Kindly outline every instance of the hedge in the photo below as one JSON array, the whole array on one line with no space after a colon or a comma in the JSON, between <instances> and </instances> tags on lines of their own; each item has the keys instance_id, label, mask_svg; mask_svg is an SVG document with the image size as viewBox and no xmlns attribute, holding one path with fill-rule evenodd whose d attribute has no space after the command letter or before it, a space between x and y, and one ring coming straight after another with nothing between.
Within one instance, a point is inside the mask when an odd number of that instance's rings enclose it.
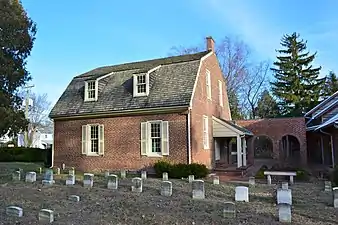
<instances>
[{"instance_id":1,"label":"hedge","mask_svg":"<svg viewBox=\"0 0 338 225\"><path fill-rule=\"evenodd\" d=\"M185 178L189 176L190 175L194 175L195 178L203 178L207 176L209 172L208 168L205 165L201 164L194 163L190 164L185 164L181 163L177 164L172 164L168 162L164 161L159 161L155 163L154 167L157 177L162 177L163 172L167 172L169 178L173 178L180 179L183 177Z\"/></svg>"},{"instance_id":2,"label":"hedge","mask_svg":"<svg viewBox=\"0 0 338 225\"><path fill-rule=\"evenodd\" d=\"M2 147L4 148L0 148L0 162L43 162L48 165L51 149L30 148L20 147Z\"/></svg>"}]
</instances>

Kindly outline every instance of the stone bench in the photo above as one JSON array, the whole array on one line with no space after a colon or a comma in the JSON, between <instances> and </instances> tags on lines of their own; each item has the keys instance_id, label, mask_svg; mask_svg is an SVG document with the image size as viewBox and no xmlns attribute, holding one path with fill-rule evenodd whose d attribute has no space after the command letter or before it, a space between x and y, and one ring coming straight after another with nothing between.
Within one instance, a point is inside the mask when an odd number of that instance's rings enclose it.
<instances>
[{"instance_id":1,"label":"stone bench","mask_svg":"<svg viewBox=\"0 0 338 225\"><path fill-rule=\"evenodd\" d=\"M293 177L296 176L296 172L279 171L264 171L264 175L268 176L267 177L267 181L270 186L271 184L271 176L289 176L290 178L290 184L293 184L294 182L294 181Z\"/></svg>"}]
</instances>

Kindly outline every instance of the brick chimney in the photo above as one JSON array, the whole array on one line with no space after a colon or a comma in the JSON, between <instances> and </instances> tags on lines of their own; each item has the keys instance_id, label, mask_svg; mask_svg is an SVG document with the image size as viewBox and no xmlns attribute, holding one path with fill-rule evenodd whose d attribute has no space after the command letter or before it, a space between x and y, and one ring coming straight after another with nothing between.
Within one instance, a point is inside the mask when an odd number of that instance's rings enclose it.
<instances>
[{"instance_id":1,"label":"brick chimney","mask_svg":"<svg viewBox=\"0 0 338 225\"><path fill-rule=\"evenodd\" d=\"M211 51L215 52L215 46L214 48L215 43L212 37L210 36L208 36L207 38L206 36L207 50L211 50Z\"/></svg>"}]
</instances>

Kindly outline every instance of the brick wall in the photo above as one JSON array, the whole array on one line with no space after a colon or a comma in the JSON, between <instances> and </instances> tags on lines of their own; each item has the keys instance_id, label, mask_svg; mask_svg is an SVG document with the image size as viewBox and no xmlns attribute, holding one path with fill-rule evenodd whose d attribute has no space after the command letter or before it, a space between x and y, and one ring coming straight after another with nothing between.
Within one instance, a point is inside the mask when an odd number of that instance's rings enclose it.
<instances>
[{"instance_id":1,"label":"brick wall","mask_svg":"<svg viewBox=\"0 0 338 225\"><path fill-rule=\"evenodd\" d=\"M213 163L214 148L212 128L212 120L211 116L219 117L228 120L231 118L230 113L226 87L221 70L219 66L217 58L215 54L213 54L205 59L202 63L200 70L194 95L192 104L191 117L191 132L192 162L196 162L206 164L210 168ZM210 150L203 150L203 114L209 117L209 142ZM206 79L206 72L207 68L210 72L211 80L211 100L207 100ZM223 81L223 108L219 104L218 79L219 80Z\"/></svg>"},{"instance_id":2,"label":"brick wall","mask_svg":"<svg viewBox=\"0 0 338 225\"><path fill-rule=\"evenodd\" d=\"M291 135L297 138L299 142L300 146L301 158L301 163L306 165L307 161L307 152L306 131L305 120L302 116L298 118L284 118L268 119L246 120L242 120L236 121L238 125L242 126L248 129L253 132L255 136L267 136L272 140L273 144L273 153L275 159L279 159L280 152L279 143L283 136L287 135ZM251 138L250 147L252 148L254 138ZM250 154L252 158L254 154Z\"/></svg>"},{"instance_id":3,"label":"brick wall","mask_svg":"<svg viewBox=\"0 0 338 225\"><path fill-rule=\"evenodd\" d=\"M110 169L140 169L151 166L157 160L165 158L172 162L187 163L187 132L186 115L175 113L177 114L165 114L141 116L118 117L95 119L71 120L55 120L54 127L54 143L54 166L60 167L64 162L68 168L73 166L82 171L92 171ZM169 155L162 158L156 157L148 157L140 155L140 123L151 120L162 120L169 121L169 145L170 151ZM89 123L99 123L104 125L104 129L105 149L104 156L86 156L81 154L81 126Z\"/></svg>"}]
</instances>

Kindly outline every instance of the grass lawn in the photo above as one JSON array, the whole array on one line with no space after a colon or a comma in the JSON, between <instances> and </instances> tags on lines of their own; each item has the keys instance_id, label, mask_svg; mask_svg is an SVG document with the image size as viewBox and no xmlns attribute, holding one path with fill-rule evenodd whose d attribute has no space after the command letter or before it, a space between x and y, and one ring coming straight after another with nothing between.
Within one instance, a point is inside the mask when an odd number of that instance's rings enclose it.
<instances>
[{"instance_id":1,"label":"grass lawn","mask_svg":"<svg viewBox=\"0 0 338 225\"><path fill-rule=\"evenodd\" d=\"M173 197L160 197L159 190L161 180L152 178L145 180L142 193L131 193L131 179L119 180L119 190L107 190L104 176L94 176L94 186L91 190L83 188L79 180L74 187L65 186L64 176L55 176L56 183L51 187L42 187L41 183L42 175L37 176L38 181L32 184L10 181L12 169L19 167L29 170L37 170L40 165L12 164L0 164L0 173L2 177L0 187L1 198L0 205L0 224L38 224L37 216L40 209L45 208L55 210L55 224L69 225L73 224L104 225L113 224L117 225L162 224L177 224L181 225L192 224L198 225L217 224L248 224L257 225L264 224L268 225L281 224L277 220L277 209L273 195L276 186L268 186L260 183L254 187L250 187L250 203L236 203L237 209L237 219L226 219L222 217L223 203L227 201L234 201L234 194L235 184L223 183L219 185L212 185L209 181L205 182L206 200L191 200L191 186L187 181L173 180ZM324 192L322 183L297 183L291 187L293 198L292 214L293 225L322 225L338 224L338 210L333 209L331 193ZM5 215L5 208L10 205L15 205L23 208L25 215L21 218L10 218ZM81 196L80 202L70 202L67 197L73 194Z\"/></svg>"}]
</instances>

